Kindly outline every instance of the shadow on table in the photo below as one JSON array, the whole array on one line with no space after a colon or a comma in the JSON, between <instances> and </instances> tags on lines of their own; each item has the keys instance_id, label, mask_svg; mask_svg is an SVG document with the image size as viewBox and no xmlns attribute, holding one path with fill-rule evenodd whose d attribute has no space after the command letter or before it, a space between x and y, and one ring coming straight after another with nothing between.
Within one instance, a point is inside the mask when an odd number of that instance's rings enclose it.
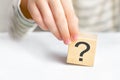
<instances>
[{"instance_id":1,"label":"shadow on table","mask_svg":"<svg viewBox=\"0 0 120 80\"><path fill-rule=\"evenodd\" d=\"M37 37L35 37L33 36L34 39L32 40L31 38L29 39L24 40L24 43L21 43L25 45L21 47L23 47L23 48L27 50L27 48L29 52L34 56L40 59L41 57L41 50L44 52L42 52L44 57L46 57L46 59L49 59L47 60L59 63L66 64L66 55L67 57L66 53L63 53L58 51L58 53L55 49L55 51L50 49L51 46L47 44L50 43L43 40L45 39L41 39Z\"/></svg>"},{"instance_id":2,"label":"shadow on table","mask_svg":"<svg viewBox=\"0 0 120 80\"><path fill-rule=\"evenodd\" d=\"M64 64L66 64L66 60L67 58L66 54L61 53L63 54L56 52L52 52L47 55L49 55L49 59L56 62Z\"/></svg>"}]
</instances>

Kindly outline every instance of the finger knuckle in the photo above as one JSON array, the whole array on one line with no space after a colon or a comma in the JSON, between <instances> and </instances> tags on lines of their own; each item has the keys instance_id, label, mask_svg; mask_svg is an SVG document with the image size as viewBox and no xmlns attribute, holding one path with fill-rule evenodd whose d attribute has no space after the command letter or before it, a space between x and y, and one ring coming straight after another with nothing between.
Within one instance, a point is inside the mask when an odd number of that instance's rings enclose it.
<instances>
[{"instance_id":1,"label":"finger knuckle","mask_svg":"<svg viewBox=\"0 0 120 80\"><path fill-rule=\"evenodd\" d=\"M53 24L53 23L52 19L48 17L49 18L44 18L44 20L45 24L49 25L49 26Z\"/></svg>"}]
</instances>

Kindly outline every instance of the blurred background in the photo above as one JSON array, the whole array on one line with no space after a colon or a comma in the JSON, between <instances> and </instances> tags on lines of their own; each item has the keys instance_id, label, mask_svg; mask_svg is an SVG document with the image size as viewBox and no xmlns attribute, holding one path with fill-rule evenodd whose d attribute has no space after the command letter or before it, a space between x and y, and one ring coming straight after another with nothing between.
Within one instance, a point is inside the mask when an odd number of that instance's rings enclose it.
<instances>
[{"instance_id":1,"label":"blurred background","mask_svg":"<svg viewBox=\"0 0 120 80\"><path fill-rule=\"evenodd\" d=\"M10 16L12 11L10 11L11 6L10 8L12 1L13 0L0 0L0 32L3 32L8 31L8 28L10 24Z\"/></svg>"}]
</instances>

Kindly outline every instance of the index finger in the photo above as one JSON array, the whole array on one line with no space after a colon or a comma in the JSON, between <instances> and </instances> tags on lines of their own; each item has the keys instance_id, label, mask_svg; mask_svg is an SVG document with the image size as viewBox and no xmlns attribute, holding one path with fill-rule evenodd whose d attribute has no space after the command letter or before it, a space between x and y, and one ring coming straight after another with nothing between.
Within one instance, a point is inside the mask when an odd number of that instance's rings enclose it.
<instances>
[{"instance_id":1,"label":"index finger","mask_svg":"<svg viewBox=\"0 0 120 80\"><path fill-rule=\"evenodd\" d=\"M72 39L72 40L76 40L77 39L79 34L78 21L77 17L76 17L72 3L72 1L70 0L61 0L61 2L63 6L64 11L66 16L67 21L70 34L70 35ZM66 2L67 2L67 3L66 4Z\"/></svg>"},{"instance_id":2,"label":"index finger","mask_svg":"<svg viewBox=\"0 0 120 80\"><path fill-rule=\"evenodd\" d=\"M70 35L67 22L65 14L63 8L61 4L61 1L59 0L49 0L49 4L54 17L57 27L61 35L62 39L63 39L65 44L69 44L71 42Z\"/></svg>"}]
</instances>

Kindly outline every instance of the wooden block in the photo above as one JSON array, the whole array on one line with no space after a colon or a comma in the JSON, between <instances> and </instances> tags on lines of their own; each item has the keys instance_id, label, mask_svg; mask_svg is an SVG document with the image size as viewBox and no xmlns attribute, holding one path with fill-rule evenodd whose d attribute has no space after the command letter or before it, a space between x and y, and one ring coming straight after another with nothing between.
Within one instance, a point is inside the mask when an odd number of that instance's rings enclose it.
<instances>
[{"instance_id":1,"label":"wooden block","mask_svg":"<svg viewBox=\"0 0 120 80\"><path fill-rule=\"evenodd\" d=\"M80 34L78 40L73 42L70 44L69 43L68 50L67 63L79 65L88 66L93 66L94 62L94 58L96 50L96 46L97 36L96 35L84 34Z\"/></svg>"}]
</instances>

